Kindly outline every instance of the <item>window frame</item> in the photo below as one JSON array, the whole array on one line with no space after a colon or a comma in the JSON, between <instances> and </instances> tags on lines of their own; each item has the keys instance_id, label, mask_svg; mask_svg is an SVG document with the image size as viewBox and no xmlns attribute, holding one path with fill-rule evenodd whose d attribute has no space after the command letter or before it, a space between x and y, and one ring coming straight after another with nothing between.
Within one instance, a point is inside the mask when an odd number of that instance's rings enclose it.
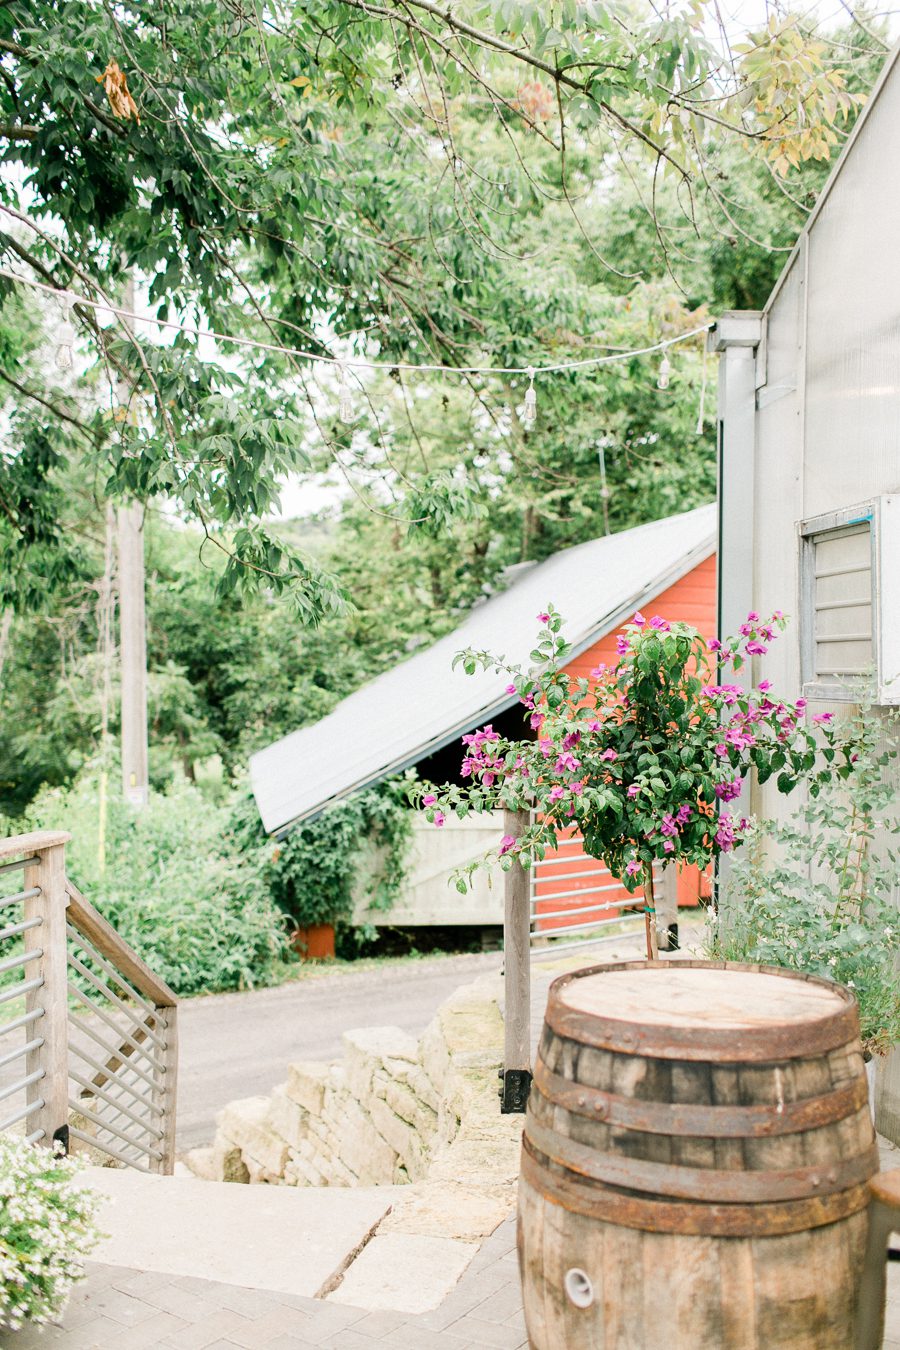
<instances>
[{"instance_id":1,"label":"window frame","mask_svg":"<svg viewBox=\"0 0 900 1350\"><path fill-rule=\"evenodd\" d=\"M879 515L877 498L868 501L801 521L798 528L800 547L800 649L803 695L808 699L832 702L858 702L863 692L875 698L881 664L880 655L880 640ZM852 676L823 679L816 676L815 593L815 562L816 544L820 537L836 534L853 525L868 524L871 567L872 674L868 676Z\"/></svg>"}]
</instances>

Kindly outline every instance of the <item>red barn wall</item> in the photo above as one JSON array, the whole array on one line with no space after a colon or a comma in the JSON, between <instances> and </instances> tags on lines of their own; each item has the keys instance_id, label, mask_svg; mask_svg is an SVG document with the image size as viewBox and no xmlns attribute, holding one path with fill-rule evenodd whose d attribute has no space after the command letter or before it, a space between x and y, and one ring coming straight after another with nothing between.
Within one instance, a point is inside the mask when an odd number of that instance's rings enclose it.
<instances>
[{"instance_id":1,"label":"red barn wall","mask_svg":"<svg viewBox=\"0 0 900 1350\"><path fill-rule=\"evenodd\" d=\"M536 875L535 896L537 914L577 909L589 903L634 903L635 898L618 885L597 860L584 855L573 842L547 854ZM686 621L708 637L716 633L716 558L713 554L641 608L646 618L658 615L670 621ZM571 661L565 669L575 678L589 679L591 670L601 664L613 665L617 658L615 646L618 630L613 630ZM679 874L678 897L680 906L698 905L699 895L708 895L708 878L695 867L684 867ZM589 914L556 917L537 922L540 931L547 932L592 920ZM561 899L541 899L562 891L571 892Z\"/></svg>"}]
</instances>

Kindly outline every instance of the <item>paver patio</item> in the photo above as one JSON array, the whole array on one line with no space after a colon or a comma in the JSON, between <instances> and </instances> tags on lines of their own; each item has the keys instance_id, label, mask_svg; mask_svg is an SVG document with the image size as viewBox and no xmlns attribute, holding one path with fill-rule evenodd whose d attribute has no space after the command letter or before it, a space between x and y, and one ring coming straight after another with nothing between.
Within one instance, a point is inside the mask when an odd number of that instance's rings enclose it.
<instances>
[{"instance_id":1,"label":"paver patio","mask_svg":"<svg viewBox=\"0 0 900 1350\"><path fill-rule=\"evenodd\" d=\"M527 1344L522 1313L515 1245L515 1222L511 1216L486 1242L455 1289L435 1311L415 1317L389 1312L372 1312L343 1305L184 1277L177 1277L91 1263L87 1280L75 1291L61 1325L15 1333L4 1342L4 1350L29 1350L52 1345L67 1350L150 1350L157 1346L172 1350L220 1350L224 1346L251 1350L374 1350L391 1346L403 1350L525 1350ZM889 1263L887 1321L884 1350L900 1350L900 1263Z\"/></svg>"}]
</instances>

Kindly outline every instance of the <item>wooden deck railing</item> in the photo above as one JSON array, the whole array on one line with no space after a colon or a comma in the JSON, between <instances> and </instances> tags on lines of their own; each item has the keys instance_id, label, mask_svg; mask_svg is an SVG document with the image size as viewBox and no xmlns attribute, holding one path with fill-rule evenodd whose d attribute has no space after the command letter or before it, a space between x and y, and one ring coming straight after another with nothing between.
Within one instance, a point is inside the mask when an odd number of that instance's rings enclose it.
<instances>
[{"instance_id":1,"label":"wooden deck railing","mask_svg":"<svg viewBox=\"0 0 900 1350\"><path fill-rule=\"evenodd\" d=\"M121 1164L147 1171L171 1173L174 1165L177 1070L177 998L66 877L65 857L66 833L43 831L0 840L0 955L0 1087L0 1131L21 1127L28 1141L88 1147Z\"/></svg>"}]
</instances>

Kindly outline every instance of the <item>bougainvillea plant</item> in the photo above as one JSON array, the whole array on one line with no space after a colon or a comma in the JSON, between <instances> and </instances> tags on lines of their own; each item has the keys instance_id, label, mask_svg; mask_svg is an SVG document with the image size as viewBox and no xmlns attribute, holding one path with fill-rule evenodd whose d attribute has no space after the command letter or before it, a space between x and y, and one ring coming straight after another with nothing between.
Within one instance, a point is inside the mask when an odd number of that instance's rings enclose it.
<instances>
[{"instance_id":1,"label":"bougainvillea plant","mask_svg":"<svg viewBox=\"0 0 900 1350\"><path fill-rule=\"evenodd\" d=\"M485 651L463 651L454 660L470 674L483 667L508 673L508 693L519 695L532 735L507 740L488 725L466 736L462 774L468 785L420 786L415 796L438 827L450 812L460 817L497 808L533 812L532 823L519 837L505 835L497 848L456 878L464 893L474 867L498 861L505 871L516 861L527 868L573 826L581 832L586 853L601 860L630 893L643 886L649 954L656 955L653 863L688 863L703 867L742 842L751 825L738 808L743 781L754 768L761 783L773 777L780 792L788 793L803 779L814 795L826 776L853 772L853 742L835 737L829 712L808 719L806 701L776 698L767 679L749 687L739 681L749 657L762 656L786 621L779 611L767 622L752 612L734 638L706 640L691 626L637 613L617 639L618 662L592 670L590 680L572 678L563 668L572 650L561 634L564 621L552 606L537 616L543 627L527 671Z\"/></svg>"}]
</instances>

